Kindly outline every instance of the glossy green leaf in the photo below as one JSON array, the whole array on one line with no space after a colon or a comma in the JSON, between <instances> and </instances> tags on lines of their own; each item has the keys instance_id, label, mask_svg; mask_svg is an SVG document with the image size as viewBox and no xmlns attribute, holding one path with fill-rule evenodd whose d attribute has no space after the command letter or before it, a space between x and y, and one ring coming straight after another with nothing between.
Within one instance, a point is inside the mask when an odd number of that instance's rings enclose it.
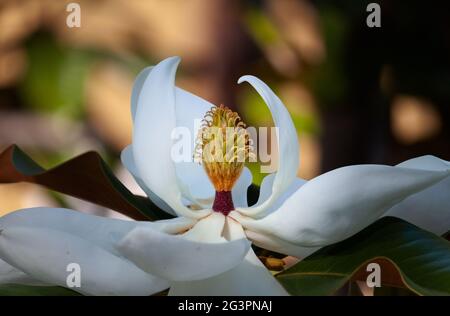
<instances>
[{"instance_id":1,"label":"glossy green leaf","mask_svg":"<svg viewBox=\"0 0 450 316\"><path fill-rule=\"evenodd\" d=\"M331 295L352 279L364 280L370 272L366 272L367 264L373 262L380 264L381 268L381 283L388 285L403 286L420 295L450 295L450 243L446 240L400 219L386 216L357 234L341 242L323 248L292 267L277 275L278 279L291 294L298 295Z\"/></svg>"},{"instance_id":2,"label":"glossy green leaf","mask_svg":"<svg viewBox=\"0 0 450 316\"><path fill-rule=\"evenodd\" d=\"M88 152L65 162L53 168L46 170L37 164L18 147L13 145L0 154L0 183L6 183L27 182L41 185L52 190L88 201L117 211L137 220L150 219L154 220L171 218L172 216L161 210L148 199L132 194L116 177L97 152Z\"/></svg>"}]
</instances>

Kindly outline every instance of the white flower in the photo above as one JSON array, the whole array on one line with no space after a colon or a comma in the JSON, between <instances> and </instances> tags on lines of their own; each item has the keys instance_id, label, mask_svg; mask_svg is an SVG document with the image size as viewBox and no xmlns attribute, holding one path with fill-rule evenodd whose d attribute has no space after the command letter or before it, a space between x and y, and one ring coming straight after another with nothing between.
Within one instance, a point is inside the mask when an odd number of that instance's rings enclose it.
<instances>
[{"instance_id":1,"label":"white flower","mask_svg":"<svg viewBox=\"0 0 450 316\"><path fill-rule=\"evenodd\" d=\"M357 165L336 169L307 182L296 177L299 158L297 134L288 112L278 97L260 80L252 76L243 76L238 82L249 82L262 97L271 111L275 126L279 127L279 164L277 172L266 177L262 183L259 201L254 207L248 207L246 193L252 181L250 172L244 168L232 189L233 209L230 213L211 207L216 192L202 166L193 162L174 163L171 157L171 131L178 126L185 126L192 130L194 119L201 119L212 106L206 101L174 86L178 58L168 58L152 68L147 68L137 77L132 94L131 107L134 124L133 143L122 152L122 161L150 198L162 208L177 218L154 222L136 222L96 217L65 209L39 208L18 211L0 218L0 259L0 282L37 282L66 286L68 263L78 263L81 268L81 293L95 295L149 295L170 287L170 295L283 295L288 294L258 259L250 246L250 241L261 247L300 258L314 252L317 248L337 242L354 234L384 215L398 216L437 234L444 233L450 226L449 163L433 156L425 156L410 160L394 167L382 165Z\"/></svg>"}]
</instances>

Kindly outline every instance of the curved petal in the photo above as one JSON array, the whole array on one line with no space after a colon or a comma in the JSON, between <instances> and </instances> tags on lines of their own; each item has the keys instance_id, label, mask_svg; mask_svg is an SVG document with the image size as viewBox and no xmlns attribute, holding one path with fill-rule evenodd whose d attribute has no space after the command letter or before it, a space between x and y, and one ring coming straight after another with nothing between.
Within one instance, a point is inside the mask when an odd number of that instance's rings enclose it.
<instances>
[{"instance_id":1,"label":"curved petal","mask_svg":"<svg viewBox=\"0 0 450 316\"><path fill-rule=\"evenodd\" d=\"M205 114L214 105L209 102L197 96L182 89L175 87L175 105L176 127L184 127L188 129L190 133L190 149L192 153L195 146L195 140L198 128ZM175 163L176 172L180 180L184 185L179 188L186 197L192 197L199 200L214 197L214 190L207 176L200 165L191 161L186 162L179 162ZM133 120L135 120L138 104L139 97L143 89L145 81L154 67L147 67L139 73L135 80L132 92L131 101L131 109ZM137 173L132 172L135 177L141 180L138 182L155 204L162 208L158 203L157 199L165 203L146 187L142 180Z\"/></svg>"},{"instance_id":2,"label":"curved petal","mask_svg":"<svg viewBox=\"0 0 450 316\"><path fill-rule=\"evenodd\" d=\"M177 214L196 218L200 218L206 215L209 211L192 211L182 204L182 197L174 163L171 156L171 149L173 142L171 135L176 125L175 103L176 97L174 81L176 69L180 58L173 57L164 60L153 68L145 80L138 98L133 136L133 154L139 176L144 182L148 188L168 204Z\"/></svg>"},{"instance_id":3,"label":"curved petal","mask_svg":"<svg viewBox=\"0 0 450 316\"><path fill-rule=\"evenodd\" d=\"M177 173L180 183L181 181L180 189L184 197L190 201L194 204L209 204L204 202L210 199L214 198L215 190L206 173L201 165L197 163L191 162L179 162L175 164Z\"/></svg>"},{"instance_id":4,"label":"curved petal","mask_svg":"<svg viewBox=\"0 0 450 316\"><path fill-rule=\"evenodd\" d=\"M267 211L265 213L269 214L278 209L284 202L288 198L293 194L303 185L307 182L306 180L296 177L291 184L272 205L268 207ZM260 205L270 198L272 191L273 182L276 176L276 173L272 173L263 178L260 189L260 194L256 206Z\"/></svg>"},{"instance_id":5,"label":"curved petal","mask_svg":"<svg viewBox=\"0 0 450 316\"><path fill-rule=\"evenodd\" d=\"M271 196L265 201L259 205L248 209L239 210L244 214L251 216L261 217L267 214L269 208L293 182L295 178L299 164L299 145L296 130L288 111L282 102L268 86L259 79L253 76L242 76L237 83L247 82L252 85L261 96L271 111L275 127L277 127L279 161L278 170L273 181Z\"/></svg>"},{"instance_id":6,"label":"curved petal","mask_svg":"<svg viewBox=\"0 0 450 316\"><path fill-rule=\"evenodd\" d=\"M183 127L188 129L190 134L190 153L194 153L196 137L200 124L206 113L214 105L209 102L201 98L182 89L176 88L176 123L177 127ZM207 200L214 197L214 189L202 166L191 159L190 161L180 162L175 163L176 170L179 180L183 184L180 189L185 196L191 198L192 202L201 204L201 200ZM194 156L190 154L190 159Z\"/></svg>"},{"instance_id":7,"label":"curved petal","mask_svg":"<svg viewBox=\"0 0 450 316\"><path fill-rule=\"evenodd\" d=\"M256 256L252 249L250 249L242 262L237 266L231 270L222 274L204 280L184 282L173 282L168 295L177 296L272 296L289 295L284 289L265 267ZM227 231L228 237L232 240L236 238L243 238L244 234L241 225L237 223L228 217L227 220Z\"/></svg>"},{"instance_id":8,"label":"curved petal","mask_svg":"<svg viewBox=\"0 0 450 316\"><path fill-rule=\"evenodd\" d=\"M137 76L134 82L131 95L131 109L132 121L134 122L137 110L139 96L141 92L145 81L153 68L153 66L149 66L149 67L144 68Z\"/></svg>"},{"instance_id":9,"label":"curved petal","mask_svg":"<svg viewBox=\"0 0 450 316\"><path fill-rule=\"evenodd\" d=\"M245 257L243 262L236 267L229 271L214 277L203 280L184 282L172 282L169 292L169 296L284 296L288 294L278 282L264 266L256 256L254 252L250 249Z\"/></svg>"},{"instance_id":10,"label":"curved petal","mask_svg":"<svg viewBox=\"0 0 450 316\"><path fill-rule=\"evenodd\" d=\"M257 246L272 251L290 256L296 257L301 259L305 258L319 249L321 247L304 247L293 244L278 238L272 235L255 232L250 230L245 231L247 237Z\"/></svg>"},{"instance_id":11,"label":"curved petal","mask_svg":"<svg viewBox=\"0 0 450 316\"><path fill-rule=\"evenodd\" d=\"M196 120L202 120L207 111L214 105L206 100L180 88L176 87L175 90L176 105L175 107L177 126L183 126L188 128L192 131L192 135L195 135ZM154 67L150 66L143 69L136 78L133 86L131 98L131 112L133 121L135 120L138 104L139 97L144 86L144 83Z\"/></svg>"},{"instance_id":12,"label":"curved petal","mask_svg":"<svg viewBox=\"0 0 450 316\"><path fill-rule=\"evenodd\" d=\"M237 218L247 229L257 232L269 234L294 244L310 247L327 245L344 239L354 234L373 222L390 208L407 197L437 183L445 178L450 174L450 170L442 171L431 171L379 165L356 165L336 169L320 176L308 182L289 198L283 204L279 209L261 220L253 220L245 217Z\"/></svg>"},{"instance_id":13,"label":"curved petal","mask_svg":"<svg viewBox=\"0 0 450 316\"><path fill-rule=\"evenodd\" d=\"M401 218L424 229L432 232L438 235L442 235L450 230L450 177L424 190L409 197L392 208L384 215L389 216L393 216ZM406 161L398 165L400 167L421 169L430 170L446 170L450 169L450 163L433 156L424 156Z\"/></svg>"},{"instance_id":14,"label":"curved petal","mask_svg":"<svg viewBox=\"0 0 450 316\"><path fill-rule=\"evenodd\" d=\"M274 180L276 175L276 173L273 173L266 175L263 179L260 186L260 191L257 203L256 202L255 206L260 205L264 202L269 199L272 193L272 189Z\"/></svg>"},{"instance_id":15,"label":"curved petal","mask_svg":"<svg viewBox=\"0 0 450 316\"><path fill-rule=\"evenodd\" d=\"M149 295L162 290L168 287L167 281L152 276L139 269L133 264L105 250L82 238L64 232L48 229L11 225L2 229L0 236L0 255L5 261L29 275L46 283L68 287L68 280L73 280L72 269L80 271L80 286L72 289L84 294L95 295ZM73 268L73 264L77 265L77 268Z\"/></svg>"},{"instance_id":16,"label":"curved petal","mask_svg":"<svg viewBox=\"0 0 450 316\"><path fill-rule=\"evenodd\" d=\"M147 187L142 179L138 176L138 172L134 160L132 145L130 145L121 151L121 160L123 164L133 177L138 185L140 186L150 200L161 209L168 213L172 215L176 215L175 211L169 206L160 198Z\"/></svg>"},{"instance_id":17,"label":"curved petal","mask_svg":"<svg viewBox=\"0 0 450 316\"><path fill-rule=\"evenodd\" d=\"M13 284L36 285L47 285L42 282L32 278L23 272L16 268L12 266L3 260L0 259L0 284Z\"/></svg>"},{"instance_id":18,"label":"curved petal","mask_svg":"<svg viewBox=\"0 0 450 316\"><path fill-rule=\"evenodd\" d=\"M207 217L199 221L193 228L183 235L174 236L143 228L138 228L130 232L119 244L118 248L121 253L132 261L143 270L171 281L178 281L197 280L211 277L229 270L241 262L249 248L249 242L245 238L229 242L222 237L224 222L224 216L219 213L213 213Z\"/></svg>"},{"instance_id":19,"label":"curved petal","mask_svg":"<svg viewBox=\"0 0 450 316\"><path fill-rule=\"evenodd\" d=\"M232 190L232 193L233 203L235 207L248 207L247 194L248 189L251 184L253 179L252 174L248 168L246 167L245 166L240 176Z\"/></svg>"},{"instance_id":20,"label":"curved petal","mask_svg":"<svg viewBox=\"0 0 450 316\"><path fill-rule=\"evenodd\" d=\"M414 158L405 161L395 166L400 167L409 168L422 170L426 170L441 171L450 169L450 162L431 155L426 155Z\"/></svg>"},{"instance_id":21,"label":"curved petal","mask_svg":"<svg viewBox=\"0 0 450 316\"><path fill-rule=\"evenodd\" d=\"M67 209L39 207L16 211L8 214L0 218L0 229L6 228L10 226L37 227L36 228L56 230L75 235L88 241L114 254L120 254L115 247L115 243L136 227L149 227L169 233L176 233L187 230L194 225L195 221L187 218L177 218L154 222L142 222L122 220L102 217L87 214Z\"/></svg>"}]
</instances>

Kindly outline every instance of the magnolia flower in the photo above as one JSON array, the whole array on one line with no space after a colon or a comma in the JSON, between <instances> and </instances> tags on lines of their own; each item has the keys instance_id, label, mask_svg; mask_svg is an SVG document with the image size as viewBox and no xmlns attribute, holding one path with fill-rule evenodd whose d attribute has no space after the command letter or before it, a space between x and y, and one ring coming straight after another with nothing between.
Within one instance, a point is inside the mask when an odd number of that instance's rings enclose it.
<instances>
[{"instance_id":1,"label":"magnolia flower","mask_svg":"<svg viewBox=\"0 0 450 316\"><path fill-rule=\"evenodd\" d=\"M357 165L340 168L306 181L296 177L299 160L299 149L296 130L285 106L268 86L253 76L243 76L238 81L250 83L261 96L271 111L274 123L278 128L278 143L279 159L277 172L264 177L258 202L248 208L246 194L252 180L251 173L240 163L174 162L171 156L174 127L184 126L194 132L194 120L208 117L207 126L242 127L239 117L226 107L215 107L206 101L175 86L175 74L180 58L168 58L152 68L145 69L138 75L132 92L131 109L134 125L132 144L122 152L122 161L146 193L158 206L173 215L174 219L151 222L126 221L92 216L65 209L37 208L17 211L0 218L0 280L4 283L33 283L66 286L69 263L77 263L81 268L81 287L75 289L82 293L93 295L149 295L170 288L169 295L287 295L285 290L259 260L250 246L251 242L266 249L301 258L324 246L340 241L356 233L385 214L399 216L436 233L443 233L450 227L449 194L438 193L449 188L450 163L432 156L424 156L404 162L394 167L382 165ZM248 154L250 149L245 146L244 151Z\"/></svg>"}]
</instances>

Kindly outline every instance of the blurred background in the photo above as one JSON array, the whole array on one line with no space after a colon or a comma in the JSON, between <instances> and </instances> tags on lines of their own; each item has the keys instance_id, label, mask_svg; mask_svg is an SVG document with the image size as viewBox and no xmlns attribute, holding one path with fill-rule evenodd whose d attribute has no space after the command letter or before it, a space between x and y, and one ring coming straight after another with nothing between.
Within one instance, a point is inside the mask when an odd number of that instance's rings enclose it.
<instances>
[{"instance_id":1,"label":"blurred background","mask_svg":"<svg viewBox=\"0 0 450 316\"><path fill-rule=\"evenodd\" d=\"M51 167L88 150L98 151L127 185L134 186L118 159L121 150L131 142L131 123L129 103L133 79L142 68L171 55L181 55L182 61L177 78L178 85L216 104L222 103L238 111L249 126L270 126L272 122L269 112L255 92L247 86L235 84L240 75L253 74L267 82L278 94L288 107L297 128L301 147L301 162L298 175L307 179L334 168L356 163L380 163L393 164L422 154L433 154L450 161L450 10L439 2L407 1L374 1L381 6L381 28L369 28L366 23L368 1L294 0L236 1L230 0L119 0L73 1L81 6L81 28L69 28L66 24L68 0L0 0L0 151L15 142L44 167ZM0 185L0 215L19 208L43 205L63 205L99 212L105 211L85 202L48 192L36 186L25 184ZM254 178L258 184L263 177L253 166Z\"/></svg>"}]
</instances>

